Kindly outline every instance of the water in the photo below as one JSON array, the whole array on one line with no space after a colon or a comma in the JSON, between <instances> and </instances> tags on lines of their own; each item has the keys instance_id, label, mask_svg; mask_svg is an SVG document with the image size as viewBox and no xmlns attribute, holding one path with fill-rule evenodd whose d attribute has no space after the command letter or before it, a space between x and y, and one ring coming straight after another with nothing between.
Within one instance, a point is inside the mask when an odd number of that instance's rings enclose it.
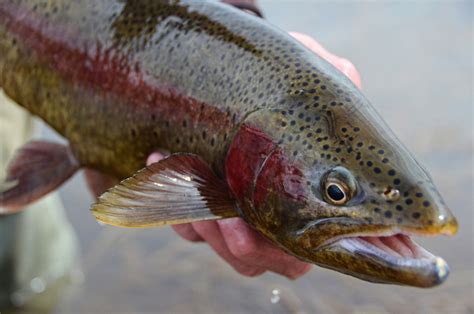
<instances>
[{"instance_id":1,"label":"water","mask_svg":"<svg viewBox=\"0 0 474 314\"><path fill-rule=\"evenodd\" d=\"M352 60L361 72L364 92L395 132L431 173L447 202L453 209L460 223L460 232L453 238L444 237L418 240L430 250L445 258L451 266L451 276L443 286L427 290L413 288L370 284L341 274L315 267L309 274L293 282L270 273L251 279L238 275L204 244L191 244L178 238L170 228L139 230L121 229L98 225L88 211L91 198L85 190L82 175L78 175L60 190L70 218L77 230L82 246L82 267L84 271L84 283L52 308L58 313L74 312L157 312L192 313L470 313L474 312L473 283L474 273L472 196L473 162L472 35L473 5L470 1L436 2L401 1L386 2L268 1L260 1L268 19L286 30L305 32L316 38L331 51Z\"/></svg>"},{"instance_id":2,"label":"water","mask_svg":"<svg viewBox=\"0 0 474 314\"><path fill-rule=\"evenodd\" d=\"M280 290L278 289L273 289L271 293L270 303L275 304L279 302L280 300Z\"/></svg>"}]
</instances>

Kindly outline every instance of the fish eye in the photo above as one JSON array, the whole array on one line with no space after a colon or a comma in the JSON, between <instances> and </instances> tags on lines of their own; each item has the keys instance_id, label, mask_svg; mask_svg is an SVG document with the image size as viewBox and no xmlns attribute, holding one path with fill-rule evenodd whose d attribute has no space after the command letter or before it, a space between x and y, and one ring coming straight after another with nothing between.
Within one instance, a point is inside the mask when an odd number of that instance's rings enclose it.
<instances>
[{"instance_id":1,"label":"fish eye","mask_svg":"<svg viewBox=\"0 0 474 314\"><path fill-rule=\"evenodd\" d=\"M321 188L324 199L329 203L335 205L343 205L350 201L356 193L357 187L355 180L350 172L346 169L342 167L335 167L326 173L323 178Z\"/></svg>"},{"instance_id":2,"label":"fish eye","mask_svg":"<svg viewBox=\"0 0 474 314\"><path fill-rule=\"evenodd\" d=\"M345 203L346 199L346 193L344 192L342 187L335 183L330 183L326 189L326 193L329 198L330 198L332 202L339 204L340 203Z\"/></svg>"}]
</instances>

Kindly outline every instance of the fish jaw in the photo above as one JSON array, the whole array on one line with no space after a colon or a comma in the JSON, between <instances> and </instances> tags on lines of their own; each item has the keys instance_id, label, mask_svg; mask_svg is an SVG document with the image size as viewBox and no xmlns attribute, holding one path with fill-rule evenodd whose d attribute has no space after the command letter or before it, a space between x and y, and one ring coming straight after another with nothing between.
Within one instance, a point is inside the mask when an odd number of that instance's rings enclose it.
<instances>
[{"instance_id":1,"label":"fish jaw","mask_svg":"<svg viewBox=\"0 0 474 314\"><path fill-rule=\"evenodd\" d=\"M423 234L419 232L415 233L396 230L366 234L351 234L337 237L316 248L309 254L312 262L320 266L338 271L366 281L389 284L405 285L426 288L437 286L445 281L449 274L449 266L443 258L436 256L419 245L411 239L411 235L435 235L431 233Z\"/></svg>"}]
</instances>

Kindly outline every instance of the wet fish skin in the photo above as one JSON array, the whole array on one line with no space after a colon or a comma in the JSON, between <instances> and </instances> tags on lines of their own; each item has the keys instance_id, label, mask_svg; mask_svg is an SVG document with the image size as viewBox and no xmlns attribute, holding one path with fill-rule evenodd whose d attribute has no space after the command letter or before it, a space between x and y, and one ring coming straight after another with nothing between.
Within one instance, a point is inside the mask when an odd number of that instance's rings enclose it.
<instances>
[{"instance_id":1,"label":"wet fish skin","mask_svg":"<svg viewBox=\"0 0 474 314\"><path fill-rule=\"evenodd\" d=\"M430 177L393 134L359 90L344 75L283 32L260 20L219 4L196 1L124 1L112 0L90 3L59 1L3 1L0 6L0 83L10 97L52 126L69 140L72 150L82 166L92 167L121 178L128 177L143 166L146 156L158 147L174 152L189 152L200 156L221 177L225 177L242 217L260 232L287 251L305 260L368 280L430 287L440 281L434 268L427 273L359 255L336 246L336 239L361 235L390 235L398 232L424 234L454 234L457 223L437 191ZM352 198L341 207L328 202L324 185L327 174L337 167L347 169L354 184L351 191Z\"/></svg>"}]
</instances>

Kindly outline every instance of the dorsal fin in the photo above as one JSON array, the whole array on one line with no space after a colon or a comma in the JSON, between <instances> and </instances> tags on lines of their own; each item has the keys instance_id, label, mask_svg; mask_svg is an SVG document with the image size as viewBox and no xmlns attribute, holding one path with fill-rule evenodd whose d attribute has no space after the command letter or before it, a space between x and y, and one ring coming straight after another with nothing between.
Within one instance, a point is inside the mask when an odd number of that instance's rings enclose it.
<instances>
[{"instance_id":1,"label":"dorsal fin","mask_svg":"<svg viewBox=\"0 0 474 314\"><path fill-rule=\"evenodd\" d=\"M92 211L97 220L112 225L124 227L147 227L185 223L204 220L211 220L237 216L234 203L229 193L227 184L216 176L204 161L194 154L174 154L139 171L131 177L126 179L103 194L99 199L97 203L92 206Z\"/></svg>"}]
</instances>

